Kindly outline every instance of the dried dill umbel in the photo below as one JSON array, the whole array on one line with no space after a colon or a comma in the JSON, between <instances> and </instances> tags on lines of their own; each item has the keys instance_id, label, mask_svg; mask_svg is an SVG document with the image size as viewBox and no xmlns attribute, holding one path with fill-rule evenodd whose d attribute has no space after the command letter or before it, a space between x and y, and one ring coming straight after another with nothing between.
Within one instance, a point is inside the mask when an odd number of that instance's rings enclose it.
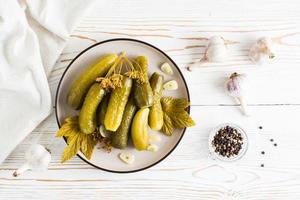
<instances>
[{"instance_id":1,"label":"dried dill umbel","mask_svg":"<svg viewBox=\"0 0 300 200\"><path fill-rule=\"evenodd\" d=\"M95 131L92 135L93 135L94 140L98 142L97 149L102 149L108 153L110 153L112 149L112 147L111 143L110 138L106 137L103 137L100 133L98 126Z\"/></svg>"},{"instance_id":2,"label":"dried dill umbel","mask_svg":"<svg viewBox=\"0 0 300 200\"><path fill-rule=\"evenodd\" d=\"M112 151L112 147L110 138L106 138L102 137L98 140L99 144L97 148L98 149L103 149L105 152L110 153Z\"/></svg>"},{"instance_id":3,"label":"dried dill umbel","mask_svg":"<svg viewBox=\"0 0 300 200\"><path fill-rule=\"evenodd\" d=\"M135 62L127 58L124 52L122 52L108 72L105 77L98 77L95 82L99 82L100 87L104 89L114 89L120 87L121 87L121 83L124 75L130 78L135 80L140 83L144 83L146 80L146 78L139 68L139 66L135 64L138 67L134 67L133 62Z\"/></svg>"}]
</instances>

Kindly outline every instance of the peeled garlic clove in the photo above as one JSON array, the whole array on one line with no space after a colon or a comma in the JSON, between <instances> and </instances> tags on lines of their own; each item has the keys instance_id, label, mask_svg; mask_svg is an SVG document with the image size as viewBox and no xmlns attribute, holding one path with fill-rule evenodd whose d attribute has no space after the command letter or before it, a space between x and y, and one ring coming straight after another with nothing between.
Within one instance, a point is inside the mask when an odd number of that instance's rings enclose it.
<instances>
[{"instance_id":1,"label":"peeled garlic clove","mask_svg":"<svg viewBox=\"0 0 300 200\"><path fill-rule=\"evenodd\" d=\"M164 89L167 90L177 90L178 89L178 85L177 81L173 80L166 82L163 86Z\"/></svg>"},{"instance_id":2,"label":"peeled garlic clove","mask_svg":"<svg viewBox=\"0 0 300 200\"><path fill-rule=\"evenodd\" d=\"M150 135L149 138L149 142L160 142L161 141L161 137L158 135Z\"/></svg>"},{"instance_id":3,"label":"peeled garlic clove","mask_svg":"<svg viewBox=\"0 0 300 200\"><path fill-rule=\"evenodd\" d=\"M133 155L129 153L123 152L119 154L119 156L122 161L127 164L132 164L135 160L135 159L134 155Z\"/></svg>"},{"instance_id":4,"label":"peeled garlic clove","mask_svg":"<svg viewBox=\"0 0 300 200\"><path fill-rule=\"evenodd\" d=\"M159 151L157 150L159 149L157 145L152 144L148 146L147 150L153 152Z\"/></svg>"},{"instance_id":5,"label":"peeled garlic clove","mask_svg":"<svg viewBox=\"0 0 300 200\"><path fill-rule=\"evenodd\" d=\"M168 74L172 75L173 73L173 71L171 67L168 63L163 63L161 66L161 71L167 74Z\"/></svg>"},{"instance_id":6,"label":"peeled garlic clove","mask_svg":"<svg viewBox=\"0 0 300 200\"><path fill-rule=\"evenodd\" d=\"M109 137L110 137L110 133L107 131L103 125L100 125L99 130L100 135L104 138Z\"/></svg>"}]
</instances>

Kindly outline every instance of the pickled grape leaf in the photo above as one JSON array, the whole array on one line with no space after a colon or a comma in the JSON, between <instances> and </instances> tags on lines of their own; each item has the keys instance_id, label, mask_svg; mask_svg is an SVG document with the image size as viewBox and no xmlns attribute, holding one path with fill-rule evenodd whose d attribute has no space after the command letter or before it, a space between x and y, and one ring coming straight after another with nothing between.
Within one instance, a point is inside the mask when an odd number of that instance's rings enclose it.
<instances>
[{"instance_id":1,"label":"pickled grape leaf","mask_svg":"<svg viewBox=\"0 0 300 200\"><path fill-rule=\"evenodd\" d=\"M78 116L73 116L75 117L70 117L66 118L62 126L58 131L56 134L56 137L65 137L67 141L67 146L64 150L61 160L61 164L62 163L68 160L74 156L80 151L85 155L87 159L90 159L94 148L97 143L97 138L96 140L95 134L99 134L98 133L88 134L82 133L79 128L78 120Z\"/></svg>"},{"instance_id":2,"label":"pickled grape leaf","mask_svg":"<svg viewBox=\"0 0 300 200\"><path fill-rule=\"evenodd\" d=\"M161 130L164 134L169 135L169 136L172 135L172 134L174 130L174 126L173 126L171 118L164 112L163 114L163 118L164 122L162 127Z\"/></svg>"},{"instance_id":3,"label":"pickled grape leaf","mask_svg":"<svg viewBox=\"0 0 300 200\"><path fill-rule=\"evenodd\" d=\"M164 122L163 126L161 130L164 134L168 135L172 135L175 128L181 128L190 127L195 125L195 123L186 110L186 108L190 105L188 101L187 100L183 98L163 97L162 96L161 101L162 109L164 113L163 117L164 121Z\"/></svg>"}]
</instances>

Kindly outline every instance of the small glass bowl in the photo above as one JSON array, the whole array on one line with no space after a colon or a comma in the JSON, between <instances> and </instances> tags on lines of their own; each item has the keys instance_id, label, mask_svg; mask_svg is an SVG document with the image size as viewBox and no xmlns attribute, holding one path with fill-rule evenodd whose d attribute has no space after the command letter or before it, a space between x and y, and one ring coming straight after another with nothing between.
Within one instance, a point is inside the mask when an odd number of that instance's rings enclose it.
<instances>
[{"instance_id":1,"label":"small glass bowl","mask_svg":"<svg viewBox=\"0 0 300 200\"><path fill-rule=\"evenodd\" d=\"M211 132L208 139L208 143L209 151L211 158L215 160L216 159L221 161L230 162L235 161L240 159L244 156L248 149L248 138L246 132L239 126L235 124L231 123L224 123L214 128ZM212 143L214 137L220 129L225 127L228 126L237 129L240 134L241 132L241 135L243 139L243 144L240 151L239 151L238 155L231 157L228 158L228 157L223 156L216 152L215 153L214 147Z\"/></svg>"}]
</instances>

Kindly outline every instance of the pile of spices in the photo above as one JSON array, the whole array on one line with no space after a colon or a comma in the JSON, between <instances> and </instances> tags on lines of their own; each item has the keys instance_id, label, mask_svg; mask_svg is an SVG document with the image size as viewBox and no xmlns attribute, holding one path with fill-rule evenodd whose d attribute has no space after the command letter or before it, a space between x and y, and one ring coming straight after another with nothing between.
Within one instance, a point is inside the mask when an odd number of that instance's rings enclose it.
<instances>
[{"instance_id":1,"label":"pile of spices","mask_svg":"<svg viewBox=\"0 0 300 200\"><path fill-rule=\"evenodd\" d=\"M244 142L243 143L243 138L240 132L235 128L228 126L226 126L218 130L212 141L212 144L214 148L214 151L222 156L230 158L238 155L241 149Z\"/></svg>"}]
</instances>

